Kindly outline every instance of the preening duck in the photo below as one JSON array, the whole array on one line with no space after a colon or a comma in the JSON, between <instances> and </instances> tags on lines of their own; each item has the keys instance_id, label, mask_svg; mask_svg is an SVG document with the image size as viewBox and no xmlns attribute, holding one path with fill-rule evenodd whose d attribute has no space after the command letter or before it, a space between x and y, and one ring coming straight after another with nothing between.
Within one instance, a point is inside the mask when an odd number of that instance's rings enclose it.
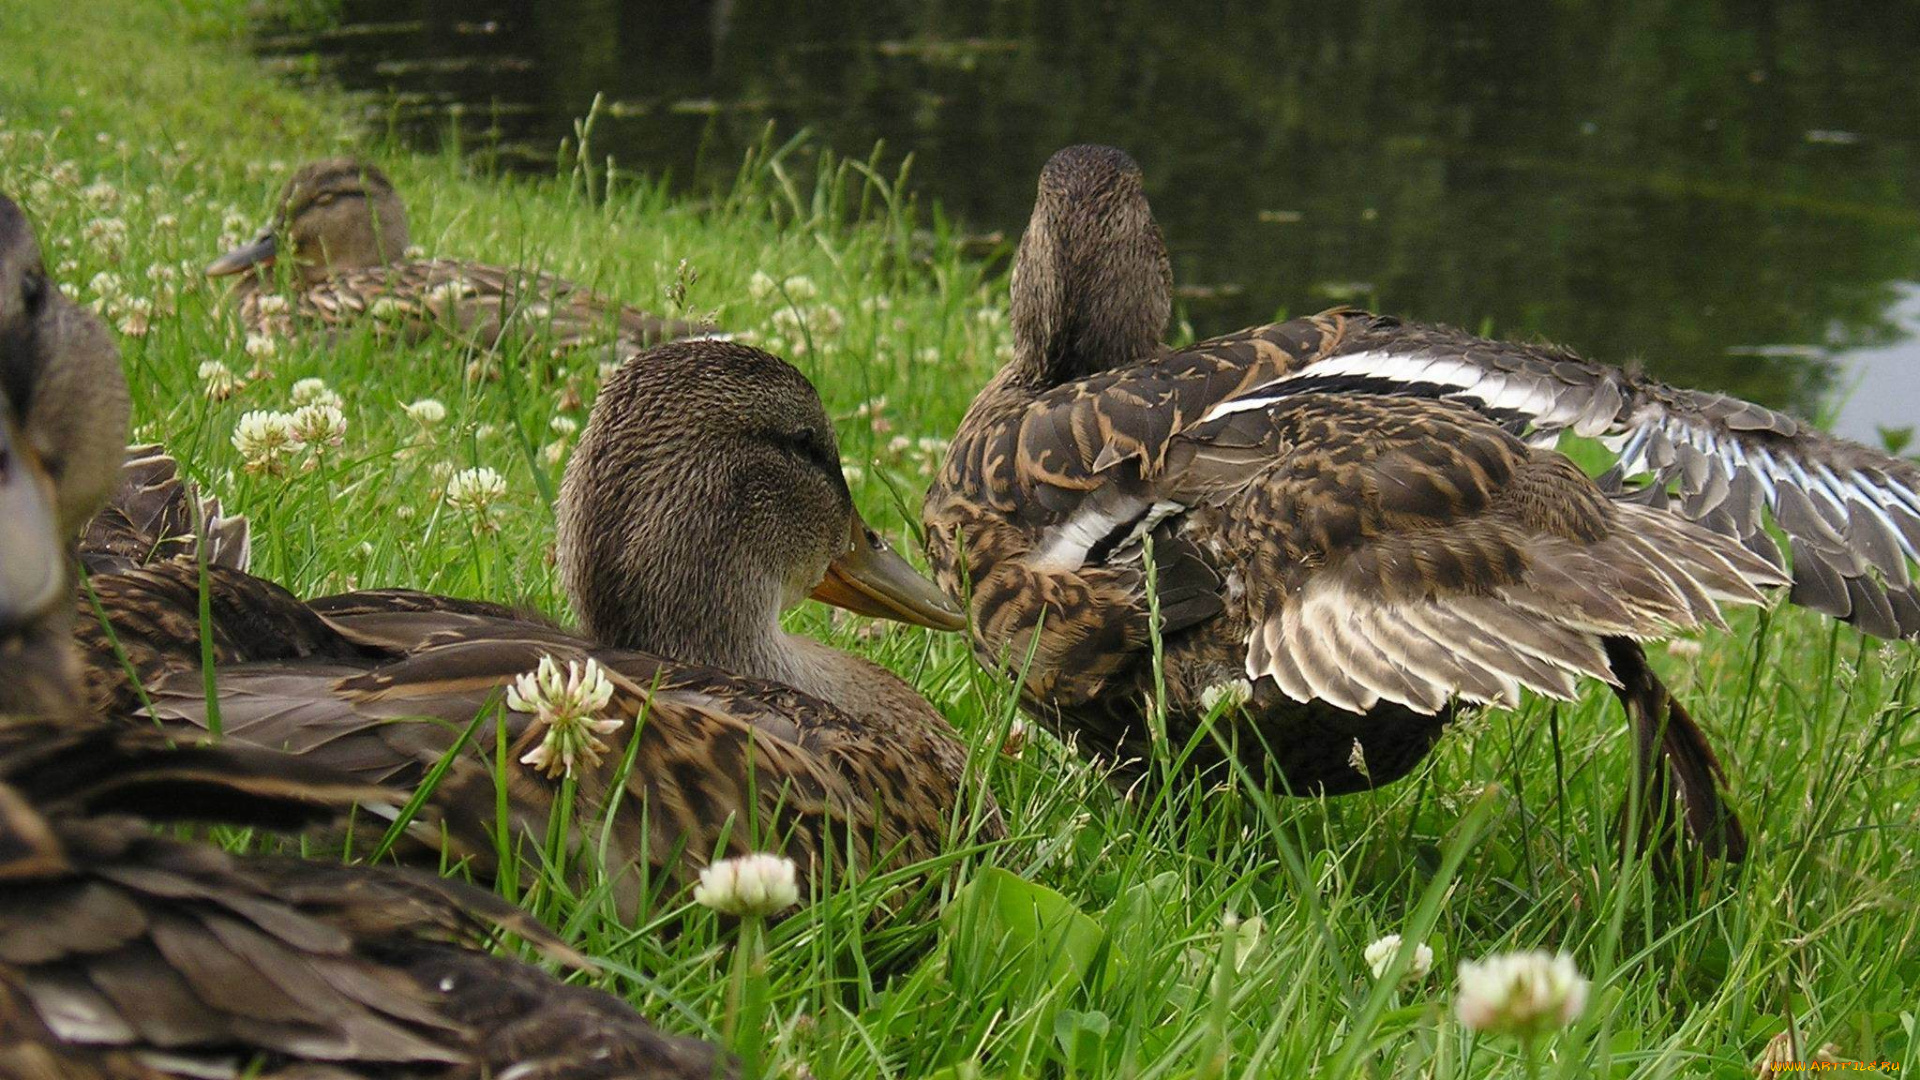
<instances>
[{"instance_id":1,"label":"preening duck","mask_svg":"<svg viewBox=\"0 0 1920 1080\"><path fill-rule=\"evenodd\" d=\"M550 274L462 259L409 257L410 236L404 206L388 178L378 167L353 158L307 162L286 181L269 224L250 242L218 258L206 268L210 278L244 274L234 290L241 320L252 332L288 337L302 328L336 328L373 317L416 338L435 331L449 333L484 350L498 350L509 338L537 336L559 351L610 345L610 359L625 360L649 345L709 330L709 326L657 317ZM283 259L290 264L290 291L282 293L266 270Z\"/></svg>"},{"instance_id":2,"label":"preening duck","mask_svg":"<svg viewBox=\"0 0 1920 1080\"><path fill-rule=\"evenodd\" d=\"M1568 699L1582 676L1611 684L1631 717L1650 791L1675 784L1689 830L1708 852L1739 857L1745 840L1716 789L1723 773L1702 732L1648 668L1640 641L1720 621L1720 604L1761 602L1763 589L1787 581L1762 527L1769 519L1791 538L1796 599L1878 633L1910 635L1919 625L1908 565L1920 536L1920 478L1912 467L1742 401L1674 389L1548 348L1508 344L1347 310L1249 330L1171 352L1159 344L1170 310L1170 265L1133 161L1110 147L1063 149L1045 167L1011 278L1015 355L973 402L923 510L940 582L970 604L974 646L982 661L1018 677L1027 706L1092 751L1136 762L1150 754L1156 614L1167 737L1203 770L1234 754L1259 778L1298 793L1349 793L1400 778L1423 759L1459 701L1516 704L1521 688ZM1562 430L1615 439L1620 466L1596 483L1551 446Z\"/></svg>"},{"instance_id":3,"label":"preening duck","mask_svg":"<svg viewBox=\"0 0 1920 1080\"><path fill-rule=\"evenodd\" d=\"M842 476L832 429L812 385L784 360L731 342L692 341L663 345L623 365L605 385L565 476L560 503L560 568L582 625L577 632L495 604L379 589L301 602L273 583L215 564L208 569L221 720L227 737L301 754L384 784L417 785L475 718L500 706L508 689L550 660L558 670L593 662L611 695L593 716L618 730L597 735L573 774L583 802L575 820L618 806L607 868L623 911L637 909L644 872L681 883L711 856L779 848L813 871L828 859L852 858L851 872L922 861L1000 827L989 796L966 782L967 752L944 718L913 689L882 667L782 629L780 612L810 595L852 610L952 630L963 625L958 611L860 520ZM195 728L208 722L200 669L199 564L182 558L90 578L111 632L79 600L79 628L92 698L101 708L150 709L163 721ZM440 780L421 831L484 874L492 868L497 790L489 752L462 755ZM562 772L548 755L558 739L548 713L500 709L513 744L510 813L531 838L543 838Z\"/></svg>"}]
</instances>

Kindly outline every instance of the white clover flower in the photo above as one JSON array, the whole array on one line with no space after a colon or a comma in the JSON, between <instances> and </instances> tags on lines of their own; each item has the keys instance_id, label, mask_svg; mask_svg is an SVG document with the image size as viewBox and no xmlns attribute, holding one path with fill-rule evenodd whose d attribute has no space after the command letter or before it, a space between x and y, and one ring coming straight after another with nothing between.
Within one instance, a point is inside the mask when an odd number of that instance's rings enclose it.
<instances>
[{"instance_id":1,"label":"white clover flower","mask_svg":"<svg viewBox=\"0 0 1920 1080\"><path fill-rule=\"evenodd\" d=\"M425 295L430 305L437 306L449 304L474 294L475 290L473 284L462 278L456 277L435 284L428 289Z\"/></svg>"},{"instance_id":2,"label":"white clover flower","mask_svg":"<svg viewBox=\"0 0 1920 1080\"><path fill-rule=\"evenodd\" d=\"M236 210L230 208L225 211L222 221L222 230L227 233L240 234L254 231L249 218L245 215Z\"/></svg>"},{"instance_id":3,"label":"white clover flower","mask_svg":"<svg viewBox=\"0 0 1920 1080\"><path fill-rule=\"evenodd\" d=\"M347 421L340 405L323 401L300 406L291 416L291 425L295 440L301 445L317 452L342 446L347 428Z\"/></svg>"},{"instance_id":4,"label":"white clover flower","mask_svg":"<svg viewBox=\"0 0 1920 1080\"><path fill-rule=\"evenodd\" d=\"M1000 751L1003 756L1016 760L1022 757L1030 736L1030 730L1025 719L1016 715L1011 722Z\"/></svg>"},{"instance_id":5,"label":"white clover flower","mask_svg":"<svg viewBox=\"0 0 1920 1080\"><path fill-rule=\"evenodd\" d=\"M135 337L143 337L150 331L154 307L152 300L142 297L126 297L114 304L118 319L118 327L123 334Z\"/></svg>"},{"instance_id":6,"label":"white clover flower","mask_svg":"<svg viewBox=\"0 0 1920 1080\"><path fill-rule=\"evenodd\" d=\"M386 322L397 321L405 318L408 313L406 307L401 302L390 296L377 297L367 308L368 315L375 320Z\"/></svg>"},{"instance_id":7,"label":"white clover flower","mask_svg":"<svg viewBox=\"0 0 1920 1080\"><path fill-rule=\"evenodd\" d=\"M1208 685L1202 689L1199 700L1202 709L1210 713L1219 708L1237 708L1247 703L1252 697L1252 685L1244 679L1231 679L1226 681Z\"/></svg>"},{"instance_id":8,"label":"white clover flower","mask_svg":"<svg viewBox=\"0 0 1920 1080\"><path fill-rule=\"evenodd\" d=\"M815 336L830 337L837 336L845 327L845 319L839 309L831 305L822 305L811 310L809 320L809 328Z\"/></svg>"},{"instance_id":9,"label":"white clover flower","mask_svg":"<svg viewBox=\"0 0 1920 1080\"><path fill-rule=\"evenodd\" d=\"M850 485L856 485L864 481L866 474L864 468L858 465L843 462L842 469L844 477Z\"/></svg>"},{"instance_id":10,"label":"white clover flower","mask_svg":"<svg viewBox=\"0 0 1920 1080\"><path fill-rule=\"evenodd\" d=\"M903 435L897 435L890 439L887 444L888 452L895 455L903 454L912 447L913 441L910 437Z\"/></svg>"},{"instance_id":11,"label":"white clover flower","mask_svg":"<svg viewBox=\"0 0 1920 1080\"><path fill-rule=\"evenodd\" d=\"M176 231L179 226L179 218L173 213L162 213L154 218L152 224L156 230L169 232Z\"/></svg>"},{"instance_id":12,"label":"white clover flower","mask_svg":"<svg viewBox=\"0 0 1920 1080\"><path fill-rule=\"evenodd\" d=\"M412 505L403 503L393 508L392 513L397 520L408 521L412 520L416 515L416 508Z\"/></svg>"},{"instance_id":13,"label":"white clover flower","mask_svg":"<svg viewBox=\"0 0 1920 1080\"><path fill-rule=\"evenodd\" d=\"M405 259L412 260L420 260L425 258L426 254L424 247L418 244L408 244L402 253Z\"/></svg>"},{"instance_id":14,"label":"white clover flower","mask_svg":"<svg viewBox=\"0 0 1920 1080\"><path fill-rule=\"evenodd\" d=\"M82 235L91 244L102 249L111 257L117 256L118 252L127 242L128 227L125 221L117 217L99 217L89 220L82 228Z\"/></svg>"},{"instance_id":15,"label":"white clover flower","mask_svg":"<svg viewBox=\"0 0 1920 1080\"><path fill-rule=\"evenodd\" d=\"M778 286L774 278L763 271L756 270L749 279L747 287L750 297L757 301L764 301L776 291Z\"/></svg>"},{"instance_id":16,"label":"white clover flower","mask_svg":"<svg viewBox=\"0 0 1920 1080\"><path fill-rule=\"evenodd\" d=\"M254 302L257 311L262 317L284 315L290 310L290 304L286 297L276 293L263 293L255 295Z\"/></svg>"},{"instance_id":17,"label":"white clover flower","mask_svg":"<svg viewBox=\"0 0 1920 1080\"><path fill-rule=\"evenodd\" d=\"M1532 1037L1572 1023L1585 1009L1589 986L1568 954L1533 950L1492 956L1477 962L1463 962L1459 965L1456 1013L1463 1025L1473 1030Z\"/></svg>"},{"instance_id":18,"label":"white clover flower","mask_svg":"<svg viewBox=\"0 0 1920 1080\"><path fill-rule=\"evenodd\" d=\"M241 381L225 363L217 360L209 360L201 363L197 370L197 377L204 385L206 394L211 400L222 401L232 396L242 385Z\"/></svg>"},{"instance_id":19,"label":"white clover flower","mask_svg":"<svg viewBox=\"0 0 1920 1080\"><path fill-rule=\"evenodd\" d=\"M83 188L80 193L82 198L99 210L111 210L118 204L121 193L115 186L105 180L99 180Z\"/></svg>"},{"instance_id":20,"label":"white clover flower","mask_svg":"<svg viewBox=\"0 0 1920 1080\"><path fill-rule=\"evenodd\" d=\"M1702 655L1704 645L1698 638L1675 638L1667 641L1667 650L1670 656L1683 659L1696 659Z\"/></svg>"},{"instance_id":21,"label":"white clover flower","mask_svg":"<svg viewBox=\"0 0 1920 1080\"><path fill-rule=\"evenodd\" d=\"M799 339L804 318L798 310L790 306L786 306L773 311L771 318L771 325L775 332L784 337Z\"/></svg>"},{"instance_id":22,"label":"white clover flower","mask_svg":"<svg viewBox=\"0 0 1920 1080\"><path fill-rule=\"evenodd\" d=\"M550 419L549 426L551 430L563 438L570 437L577 433L579 426L578 421L570 417L556 415Z\"/></svg>"},{"instance_id":23,"label":"white clover flower","mask_svg":"<svg viewBox=\"0 0 1920 1080\"><path fill-rule=\"evenodd\" d=\"M492 532L495 527L491 517L492 506L506 494L506 482L502 475L490 467L480 466L453 473L447 482L445 497L449 506L473 515L481 531Z\"/></svg>"},{"instance_id":24,"label":"white clover flower","mask_svg":"<svg viewBox=\"0 0 1920 1080\"><path fill-rule=\"evenodd\" d=\"M283 458L293 449L296 441L291 416L281 412L257 410L245 413L236 425L232 438L232 444L242 457L244 470L251 473L278 473Z\"/></svg>"},{"instance_id":25,"label":"white clover flower","mask_svg":"<svg viewBox=\"0 0 1920 1080\"><path fill-rule=\"evenodd\" d=\"M323 379L314 377L297 380L291 388L289 395L290 402L297 407L312 405L331 405L337 409L343 407L344 402L340 395L329 388Z\"/></svg>"},{"instance_id":26,"label":"white clover flower","mask_svg":"<svg viewBox=\"0 0 1920 1080\"><path fill-rule=\"evenodd\" d=\"M124 284L120 276L110 271L102 271L93 275L88 284L88 290L96 297L104 299L116 297L124 291Z\"/></svg>"},{"instance_id":27,"label":"white clover flower","mask_svg":"<svg viewBox=\"0 0 1920 1080\"><path fill-rule=\"evenodd\" d=\"M565 460L569 446L566 441L562 439L549 442L541 447L540 454L543 461L550 467L557 467Z\"/></svg>"},{"instance_id":28,"label":"white clover flower","mask_svg":"<svg viewBox=\"0 0 1920 1080\"><path fill-rule=\"evenodd\" d=\"M246 336L244 349L248 356L257 361L263 361L276 355L278 351L278 340L269 335L250 333Z\"/></svg>"},{"instance_id":29,"label":"white clover flower","mask_svg":"<svg viewBox=\"0 0 1920 1080\"><path fill-rule=\"evenodd\" d=\"M696 902L719 912L739 916L766 917L799 903L797 865L790 859L773 854L757 853L746 856L726 859L703 868L693 896Z\"/></svg>"},{"instance_id":30,"label":"white clover flower","mask_svg":"<svg viewBox=\"0 0 1920 1080\"><path fill-rule=\"evenodd\" d=\"M613 695L613 685L595 659L568 661L564 674L550 655L543 655L535 672L521 674L507 690L506 701L509 709L534 715L534 724L546 730L539 744L520 758L521 762L544 772L550 779L572 774L577 767L598 766L609 746L598 737L618 730L625 721L620 717L601 717Z\"/></svg>"},{"instance_id":31,"label":"white clover flower","mask_svg":"<svg viewBox=\"0 0 1920 1080\"><path fill-rule=\"evenodd\" d=\"M978 324L986 329L998 329L1006 323L1006 312L999 307L986 307L978 310L975 317Z\"/></svg>"},{"instance_id":32,"label":"white clover flower","mask_svg":"<svg viewBox=\"0 0 1920 1080\"><path fill-rule=\"evenodd\" d=\"M796 303L801 303L815 298L818 294L818 289L812 278L802 275L788 276L782 284L782 288L789 299Z\"/></svg>"},{"instance_id":33,"label":"white clover flower","mask_svg":"<svg viewBox=\"0 0 1920 1080\"><path fill-rule=\"evenodd\" d=\"M447 418L447 407L437 399L425 398L403 406L403 410L410 419L424 427L431 427L439 424Z\"/></svg>"},{"instance_id":34,"label":"white clover flower","mask_svg":"<svg viewBox=\"0 0 1920 1080\"><path fill-rule=\"evenodd\" d=\"M1380 979L1385 976L1396 955L1402 948L1402 937L1398 934L1388 934L1370 944L1364 952L1365 959L1375 979ZM1423 979L1431 972L1434 956L1432 949L1425 942L1413 946L1413 952L1407 969L1403 976L1403 982L1413 983Z\"/></svg>"}]
</instances>

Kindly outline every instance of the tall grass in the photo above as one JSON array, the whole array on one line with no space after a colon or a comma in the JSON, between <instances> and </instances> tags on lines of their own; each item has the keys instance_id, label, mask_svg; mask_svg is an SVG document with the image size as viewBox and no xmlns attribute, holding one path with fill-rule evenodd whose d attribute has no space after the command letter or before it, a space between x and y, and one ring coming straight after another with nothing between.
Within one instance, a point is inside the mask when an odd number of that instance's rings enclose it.
<instances>
[{"instance_id":1,"label":"tall grass","mask_svg":"<svg viewBox=\"0 0 1920 1080\"><path fill-rule=\"evenodd\" d=\"M960 640L841 619L811 607L793 614L795 626L882 662L915 683L973 742L1013 832L1002 846L952 856L958 875L936 875L907 902L882 908L871 888L824 894L769 931L759 1038L771 1073L789 1076L1498 1076L1521 1070L1518 1044L1470 1035L1448 1009L1454 964L1495 950L1568 949L1595 984L1586 1016L1546 1048L1555 1076L1744 1076L1767 1039L1791 1024L1807 1048L1833 1041L1847 1057L1920 1065L1920 691L1910 650L1871 643L1796 610L1736 617L1733 630L1657 656L1660 668L1716 738L1754 850L1689 898L1658 886L1642 859L1623 862L1613 819L1632 761L1619 707L1597 686L1575 704L1470 713L1414 775L1384 790L1336 800L1277 800L1236 783L1123 791L1053 738L1033 736L1018 757L999 752L1016 711L1003 687L973 667ZM599 377L594 358L522 350L488 378L469 377L478 359L450 341L404 342L366 329L329 341L248 345L198 268L264 218L279 180L301 159L350 150L373 154L407 197L416 242L429 251L542 267L645 306L699 312L791 359L814 379L836 420L857 498L876 525L904 539L945 436L1008 346L1002 278L970 258L912 199L910 179L768 139L726 192L680 198L575 146L547 180L476 176L459 161L361 142L338 98L298 96L256 71L238 48L244 6L228 0L171 5L98 0L82 20L56 0L12 0L0 76L0 186L28 206L60 283L118 325L141 438L161 439L255 528L256 569L304 594L389 583L526 604L565 617L552 562L551 492ZM675 899L624 926L601 897L533 864L510 887L604 965L603 981L671 1029L714 1035L723 1018L735 931ZM350 428L340 450L276 474L248 474L229 438L245 411L288 408L297 381L311 377L342 396ZM1062 935L1018 941L979 932L995 869L1044 887ZM1361 951L1389 931L1426 939L1439 955L1434 975L1407 987L1374 986ZM452 472L484 465L507 477L507 494L482 523L443 498ZM210 396L208 361L245 379L230 397ZM425 397L445 403L446 419L426 426L402 408Z\"/></svg>"}]
</instances>

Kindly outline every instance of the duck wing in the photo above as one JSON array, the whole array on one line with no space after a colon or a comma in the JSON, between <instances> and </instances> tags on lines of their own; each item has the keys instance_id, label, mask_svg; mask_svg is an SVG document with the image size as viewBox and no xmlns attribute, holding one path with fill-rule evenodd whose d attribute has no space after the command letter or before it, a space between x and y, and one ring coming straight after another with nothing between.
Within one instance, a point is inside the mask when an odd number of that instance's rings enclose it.
<instances>
[{"instance_id":1,"label":"duck wing","mask_svg":"<svg viewBox=\"0 0 1920 1080\"><path fill-rule=\"evenodd\" d=\"M211 564L244 571L250 562L250 539L245 516L226 516L217 497L202 494L191 480L181 476L177 462L156 444L128 446L120 484L110 500L88 524L77 547L88 574L115 572L197 553L200 536L208 540L208 559Z\"/></svg>"},{"instance_id":2,"label":"duck wing","mask_svg":"<svg viewBox=\"0 0 1920 1080\"><path fill-rule=\"evenodd\" d=\"M23 723L0 728L0 919L0 1061L10 1075L100 1077L299 1075L477 1077L520 1067L531 1075L705 1077L725 1066L712 1046L662 1035L615 997L563 984L539 969L481 951L501 931L512 932L562 964L591 966L530 915L490 893L427 874L281 858L236 858L219 849L154 834L147 821L188 819L283 829L342 813L354 804L393 796L284 755L231 745L174 747L160 732L123 726Z\"/></svg>"},{"instance_id":3,"label":"duck wing","mask_svg":"<svg viewBox=\"0 0 1920 1080\"><path fill-rule=\"evenodd\" d=\"M1325 349L1326 328L1301 320L1264 337L1220 341L1214 348L1187 350L1030 396L1003 371L981 394L959 429L923 508L930 559L945 591L970 603L975 648L983 663L1014 673L1031 695L1063 706L1094 701L1151 646L1151 611L1157 606L1162 634L1170 636L1221 614L1225 586L1208 558L1180 540L1177 527L1188 506L1159 484L1173 440L1215 403L1279 376ZM1138 553L1147 537L1158 538L1152 589Z\"/></svg>"},{"instance_id":4,"label":"duck wing","mask_svg":"<svg viewBox=\"0 0 1920 1080\"><path fill-rule=\"evenodd\" d=\"M1920 590L1914 586L1914 563L1920 560L1920 466L1831 435L1783 413L1721 394L1676 388L1628 371L1590 362L1556 347L1492 341L1444 327L1419 325L1357 311L1334 311L1309 320L1326 328L1319 353L1219 407L1258 409L1262 400L1303 379L1331 390L1386 392L1446 399L1469 405L1537 443L1550 446L1565 432L1601 440L1617 459L1601 484L1618 498L1654 506L1739 541L1779 566L1784 562L1768 527L1785 534L1792 570L1792 601L1850 623L1875 637L1912 639L1920 634ZM1244 332L1222 341L1295 336L1287 324Z\"/></svg>"},{"instance_id":5,"label":"duck wing","mask_svg":"<svg viewBox=\"0 0 1920 1080\"><path fill-rule=\"evenodd\" d=\"M195 557L178 556L163 562L90 576L76 595L75 640L80 650L88 700L105 715L130 715L142 706L141 687L153 685L170 672L192 672L197 678L202 665L200 605L203 575ZM346 662L365 659L369 651L345 636L287 590L267 580L225 566L210 565L205 575L213 660L218 664L272 661Z\"/></svg>"},{"instance_id":6,"label":"duck wing","mask_svg":"<svg viewBox=\"0 0 1920 1080\"><path fill-rule=\"evenodd\" d=\"M1719 604L1762 602L1761 587L1785 582L1772 565L1729 538L1644 506L1611 502L1570 460L1554 451L1531 448L1470 407L1448 401L1324 390L1307 380L1264 391L1257 408L1219 409L1172 441L1160 487L1168 497L1193 508L1201 545L1216 552L1243 586L1251 632L1245 667L1250 678L1270 677L1295 701L1321 700L1361 714L1385 700L1431 715L1453 697L1515 705L1522 686L1561 699L1573 697L1578 675L1618 683L1602 647L1603 638L1649 638L1720 621Z\"/></svg>"},{"instance_id":7,"label":"duck wing","mask_svg":"<svg viewBox=\"0 0 1920 1080\"><path fill-rule=\"evenodd\" d=\"M632 652L598 649L579 639L538 633L482 638L448 636L391 661L338 667L309 662L238 665L220 670L220 716L227 737L288 752L364 779L409 789L423 782L477 717L489 717L466 752L449 763L413 832L433 850L468 860L481 875L493 872L498 840L494 825L502 780L496 777L494 723L501 724L507 745L506 795L514 831L540 844L561 789L558 780L520 762L547 734L533 715L505 708L505 689L549 656L562 665L596 659L615 690L601 717L622 719L598 759L575 774L587 818L619 805L608 864L611 877L642 861L680 882L712 856L781 849L807 868L851 852L858 869L899 858L920 859L937 851L937 837L921 842L922 823L887 812L910 797L904 779L898 793L854 785L846 761L885 754L883 746L854 746L858 730L832 706L797 691ZM160 680L152 690L152 715L169 729L205 730L209 715L198 677L184 671ZM571 841L581 851L599 836L582 830ZM623 907L637 904L637 895L622 891ZM631 754L623 789L614 789Z\"/></svg>"}]
</instances>

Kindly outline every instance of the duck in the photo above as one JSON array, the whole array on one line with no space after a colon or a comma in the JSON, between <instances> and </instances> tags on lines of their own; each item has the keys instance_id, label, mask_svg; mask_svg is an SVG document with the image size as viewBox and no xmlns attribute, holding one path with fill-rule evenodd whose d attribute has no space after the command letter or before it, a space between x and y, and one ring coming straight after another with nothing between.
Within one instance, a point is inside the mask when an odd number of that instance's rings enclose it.
<instances>
[{"instance_id":1,"label":"duck","mask_svg":"<svg viewBox=\"0 0 1920 1080\"><path fill-rule=\"evenodd\" d=\"M521 1074L577 1080L700 1080L737 1074L729 1057L709 1042L660 1032L624 1001L600 990L566 983L538 966L486 951L493 937L508 932L563 968L592 973L594 966L525 911L478 887L415 870L231 854L213 845L157 834L155 824L210 823L284 832L339 818L357 806L394 802L396 794L284 754L233 744L179 744L160 732L97 718L82 722L0 717L0 872L9 884L0 911L0 1074L32 1080L155 1080L162 1077L308 1076L458 1080Z\"/></svg>"},{"instance_id":2,"label":"duck","mask_svg":"<svg viewBox=\"0 0 1920 1080\"><path fill-rule=\"evenodd\" d=\"M1672 387L1547 346L1512 344L1344 308L1176 348L1161 344L1170 311L1171 265L1136 162L1111 146L1062 149L1045 164L1009 281L1014 353L970 405L922 507L931 564L942 587L967 606L975 657L1016 684L1029 712L1132 777L1159 754L1202 776L1238 767L1270 790L1336 796L1394 782L1422 762L1462 704L1517 705L1523 690L1569 700L1586 678L1610 685L1631 719L1645 825L1709 858L1740 859L1747 839L1724 796L1725 772L1702 728L1649 667L1643 642L1722 623L1722 605L1763 603L1769 590L1792 583L1791 599L1889 637L1920 629L1909 570L1920 535L1920 478L1913 467L1748 402ZM1564 432L1606 440L1619 460L1593 479L1555 448ZM1792 570L1769 544L1768 525L1789 537Z\"/></svg>"},{"instance_id":3,"label":"duck","mask_svg":"<svg viewBox=\"0 0 1920 1080\"><path fill-rule=\"evenodd\" d=\"M250 333L287 339L310 327L333 332L370 318L415 340L441 332L490 354L516 338L538 337L558 354L588 347L607 347L609 361L622 362L650 345L713 330L709 324L662 318L623 304L549 273L461 259L413 257L405 207L385 172L369 162L347 156L309 162L296 169L283 186L270 221L253 239L216 259L204 271L211 278L238 277L233 294L240 320ZM288 264L283 292L269 271L283 260Z\"/></svg>"},{"instance_id":4,"label":"duck","mask_svg":"<svg viewBox=\"0 0 1920 1080\"><path fill-rule=\"evenodd\" d=\"M487 950L497 934L512 934L554 963L585 973L595 966L526 912L481 889L405 868L355 866L267 856L240 857L215 846L154 831L157 824L212 823L291 833L343 816L357 805L400 805L405 795L274 750L178 740L146 723L82 710L68 593L74 535L125 468L123 396L75 377L118 373L104 331L45 278L32 232L16 203L0 194L0 568L0 646L9 676L0 687L0 1015L0 1075L28 1080L156 1080L166 1077L306 1076L470 1080L512 1072L577 1080L619 1077L681 1080L734 1074L731 1059L707 1042L662 1034L622 1000ZM48 420L82 418L79 393L92 394L103 415L74 430Z\"/></svg>"},{"instance_id":5,"label":"duck","mask_svg":"<svg viewBox=\"0 0 1920 1080\"><path fill-rule=\"evenodd\" d=\"M560 573L581 623L576 630L504 604L379 588L302 601L271 580L181 555L90 577L74 618L92 707L146 715L166 729L201 733L214 727L201 665L200 581L206 573L219 728L227 738L299 754L372 782L413 788L435 775L435 789L412 833L431 840L419 857L465 863L480 877L498 874L497 787L491 752L460 754L442 774L436 767L477 717L498 713L510 743L509 816L522 835L540 842L563 791L578 792L570 850L584 858L602 839L579 820L611 809L605 881L622 913L634 914L657 884L684 888L711 859L773 849L795 859L808 882L831 862L854 875L919 864L1004 832L991 796L969 773L967 744L920 693L881 666L781 628L780 613L810 596L858 613L952 631L964 625L957 608L863 521L845 484L832 427L810 382L784 360L737 343L699 339L659 345L622 365L604 385L564 476L557 511ZM532 700L547 693L600 692L591 733ZM581 751L564 766L553 754L572 745Z\"/></svg>"}]
</instances>

